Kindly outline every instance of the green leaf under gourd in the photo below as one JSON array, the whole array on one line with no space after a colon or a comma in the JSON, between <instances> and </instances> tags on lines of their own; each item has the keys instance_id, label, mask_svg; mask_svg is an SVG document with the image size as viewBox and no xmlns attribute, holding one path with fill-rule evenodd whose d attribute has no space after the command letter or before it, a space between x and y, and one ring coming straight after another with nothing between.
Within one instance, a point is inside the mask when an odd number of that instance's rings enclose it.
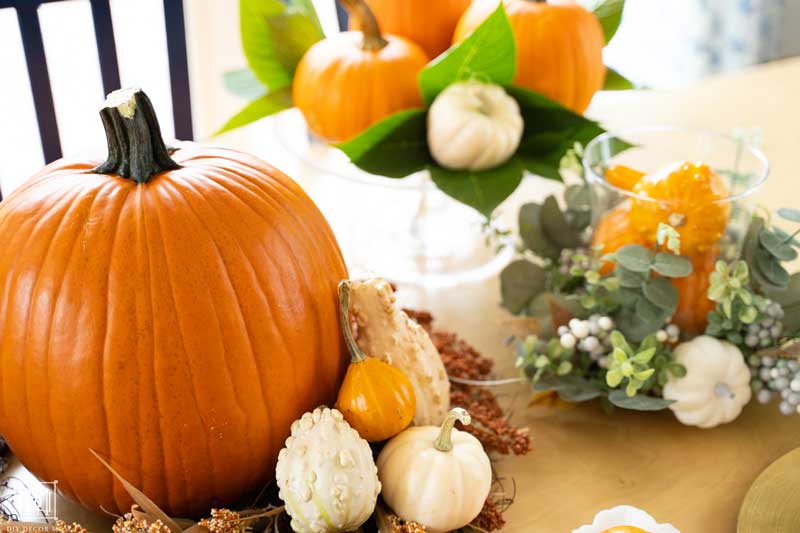
<instances>
[{"instance_id":1,"label":"green leaf under gourd","mask_svg":"<svg viewBox=\"0 0 800 533\"><path fill-rule=\"evenodd\" d=\"M605 42L609 43L614 36L621 22L625 4L625 0L598 0L590 9L599 21L603 30L605 38Z\"/></svg>"},{"instance_id":2,"label":"green leaf under gourd","mask_svg":"<svg viewBox=\"0 0 800 533\"><path fill-rule=\"evenodd\" d=\"M429 64L419 75L420 88L426 104L430 105L438 94L454 82L472 79L503 85L510 84L516 72L516 48L510 23L506 14L503 4L499 3L497 9L463 41L459 45L452 47Z\"/></svg>"},{"instance_id":3,"label":"green leaf under gourd","mask_svg":"<svg viewBox=\"0 0 800 533\"><path fill-rule=\"evenodd\" d=\"M457 170L451 170L432 164L428 166L432 181L441 191L455 199L475 209L488 219L496 208L513 193L522 181L524 170L523 166L517 158L513 157L508 161L498 167L481 171Z\"/></svg>"},{"instance_id":4,"label":"green leaf under gourd","mask_svg":"<svg viewBox=\"0 0 800 533\"><path fill-rule=\"evenodd\" d=\"M256 121L266 116L291 108L292 106L291 90L287 87L278 91L262 95L249 103L245 107L232 117L215 133L220 134L240 127Z\"/></svg>"},{"instance_id":5,"label":"green leaf under gourd","mask_svg":"<svg viewBox=\"0 0 800 533\"><path fill-rule=\"evenodd\" d=\"M628 90L636 89L633 83L611 67L606 67L606 75L604 83L603 90L611 91Z\"/></svg>"}]
</instances>

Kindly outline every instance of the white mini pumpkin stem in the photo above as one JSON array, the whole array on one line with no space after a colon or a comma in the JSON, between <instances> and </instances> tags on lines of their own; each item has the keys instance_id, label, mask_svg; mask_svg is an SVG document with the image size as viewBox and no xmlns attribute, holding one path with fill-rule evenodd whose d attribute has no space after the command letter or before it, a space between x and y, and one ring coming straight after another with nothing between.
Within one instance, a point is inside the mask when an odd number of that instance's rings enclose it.
<instances>
[{"instance_id":1,"label":"white mini pumpkin stem","mask_svg":"<svg viewBox=\"0 0 800 533\"><path fill-rule=\"evenodd\" d=\"M468 412L462 408L454 408L449 411L442 423L440 433L434 442L434 446L438 451L445 452L451 451L453 447L451 438L455 423L458 421L465 425L471 424L471 418Z\"/></svg>"}]
</instances>

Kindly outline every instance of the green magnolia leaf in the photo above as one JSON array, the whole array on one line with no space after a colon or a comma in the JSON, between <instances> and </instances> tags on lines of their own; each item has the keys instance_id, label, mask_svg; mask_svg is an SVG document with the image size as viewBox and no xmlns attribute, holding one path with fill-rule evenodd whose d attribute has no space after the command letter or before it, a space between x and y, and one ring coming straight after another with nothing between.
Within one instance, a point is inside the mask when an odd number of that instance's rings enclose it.
<instances>
[{"instance_id":1,"label":"green magnolia leaf","mask_svg":"<svg viewBox=\"0 0 800 533\"><path fill-rule=\"evenodd\" d=\"M433 163L426 141L426 111L422 109L411 109L394 114L375 124L354 138L338 146L356 166L370 173L393 178L403 178L421 170Z\"/></svg>"},{"instance_id":2,"label":"green magnolia leaf","mask_svg":"<svg viewBox=\"0 0 800 533\"><path fill-rule=\"evenodd\" d=\"M288 7L279 0L240 0L240 30L243 49L250 68L255 76L271 93L291 85L293 75L297 62L311 45L324 37L321 31L314 21L304 14L302 7Z\"/></svg>"},{"instance_id":3,"label":"green magnolia leaf","mask_svg":"<svg viewBox=\"0 0 800 533\"><path fill-rule=\"evenodd\" d=\"M549 241L544 231L541 219L542 205L534 203L527 203L520 208L518 220L519 233L526 247L537 255L543 258L557 259L561 250L554 244Z\"/></svg>"},{"instance_id":4,"label":"green magnolia leaf","mask_svg":"<svg viewBox=\"0 0 800 533\"><path fill-rule=\"evenodd\" d=\"M240 111L226 122L214 135L217 135L227 131L232 130L292 107L291 89L286 88L276 92L264 95L249 103Z\"/></svg>"},{"instance_id":5,"label":"green magnolia leaf","mask_svg":"<svg viewBox=\"0 0 800 533\"><path fill-rule=\"evenodd\" d=\"M643 288L643 292L648 301L671 314L676 308L678 301L678 292L671 282L664 278L652 278L647 281Z\"/></svg>"},{"instance_id":6,"label":"green magnolia leaf","mask_svg":"<svg viewBox=\"0 0 800 533\"><path fill-rule=\"evenodd\" d=\"M785 219L793 222L800 223L800 209L788 208L782 208L777 210L777 214L781 217Z\"/></svg>"},{"instance_id":7,"label":"green magnolia leaf","mask_svg":"<svg viewBox=\"0 0 800 533\"><path fill-rule=\"evenodd\" d=\"M542 227L549 241L554 243L561 248L576 248L582 244L580 237L576 232L572 231L555 197L551 195L546 198L542 208L541 215Z\"/></svg>"},{"instance_id":8,"label":"green magnolia leaf","mask_svg":"<svg viewBox=\"0 0 800 533\"><path fill-rule=\"evenodd\" d=\"M280 64L286 69L293 74L302 57L311 46L324 37L315 14L314 19L309 18L305 10L290 6L285 12L268 18L266 20L275 55Z\"/></svg>"},{"instance_id":9,"label":"green magnolia leaf","mask_svg":"<svg viewBox=\"0 0 800 533\"><path fill-rule=\"evenodd\" d=\"M451 48L431 62L420 72L419 79L420 87L425 101L429 106L438 94L454 82L473 79L504 85L511 82L516 72L516 48L511 26L502 3L500 3L495 11L462 42Z\"/></svg>"},{"instance_id":10,"label":"green magnolia leaf","mask_svg":"<svg viewBox=\"0 0 800 533\"><path fill-rule=\"evenodd\" d=\"M673 401L655 397L638 394L632 397L627 396L625 392L620 390L615 390L610 392L608 397L610 402L616 406L621 408L640 411L656 411L668 408Z\"/></svg>"},{"instance_id":11,"label":"green magnolia leaf","mask_svg":"<svg viewBox=\"0 0 800 533\"><path fill-rule=\"evenodd\" d=\"M312 0L289 0L289 5L298 12L306 16L316 27L320 34L324 34L318 15L314 6Z\"/></svg>"},{"instance_id":12,"label":"green magnolia leaf","mask_svg":"<svg viewBox=\"0 0 800 533\"><path fill-rule=\"evenodd\" d=\"M255 77L250 69L241 69L239 70L225 72L223 75L223 84L226 90L233 94L249 100L251 100L264 95L267 91L266 87Z\"/></svg>"},{"instance_id":13,"label":"green magnolia leaf","mask_svg":"<svg viewBox=\"0 0 800 533\"><path fill-rule=\"evenodd\" d=\"M673 278L684 277L690 274L693 269L692 264L687 258L663 252L660 252L655 255L652 266L653 270L661 275Z\"/></svg>"},{"instance_id":14,"label":"green magnolia leaf","mask_svg":"<svg viewBox=\"0 0 800 533\"><path fill-rule=\"evenodd\" d=\"M524 121L524 130L517 153L528 171L543 177L561 181L560 166L563 156L578 143L584 145L604 131L597 123L571 111L544 96L521 87L505 86L506 92L517 101Z\"/></svg>"},{"instance_id":15,"label":"green magnolia leaf","mask_svg":"<svg viewBox=\"0 0 800 533\"><path fill-rule=\"evenodd\" d=\"M797 258L797 253L795 249L782 238L776 234L764 228L759 234L759 241L764 248L772 255L776 258L782 261L791 261Z\"/></svg>"},{"instance_id":16,"label":"green magnolia leaf","mask_svg":"<svg viewBox=\"0 0 800 533\"><path fill-rule=\"evenodd\" d=\"M610 67L607 67L604 85L602 89L607 91L630 90L634 89L635 87L632 82Z\"/></svg>"},{"instance_id":17,"label":"green magnolia leaf","mask_svg":"<svg viewBox=\"0 0 800 533\"><path fill-rule=\"evenodd\" d=\"M628 244L618 249L614 254L616 262L632 272L644 273L649 272L653 258L650 250L638 244Z\"/></svg>"},{"instance_id":18,"label":"green magnolia leaf","mask_svg":"<svg viewBox=\"0 0 800 533\"><path fill-rule=\"evenodd\" d=\"M522 259L510 263L501 273L500 277L501 285L502 305L512 313L517 314L524 310L537 295L545 290L546 282L546 276L544 270L539 266L529 261Z\"/></svg>"},{"instance_id":19,"label":"green magnolia leaf","mask_svg":"<svg viewBox=\"0 0 800 533\"><path fill-rule=\"evenodd\" d=\"M592 10L599 21L603 29L605 37L605 42L609 43L615 34L620 24L625 3L625 0L601 0Z\"/></svg>"},{"instance_id":20,"label":"green magnolia leaf","mask_svg":"<svg viewBox=\"0 0 800 533\"><path fill-rule=\"evenodd\" d=\"M758 249L755 254L756 267L758 272L765 280L771 284L782 288L788 286L790 277L787 271L781 266L779 262L766 251Z\"/></svg>"},{"instance_id":21,"label":"green magnolia leaf","mask_svg":"<svg viewBox=\"0 0 800 533\"><path fill-rule=\"evenodd\" d=\"M524 171L522 164L515 157L498 167L481 171L451 170L433 165L428 166L432 180L441 191L462 203L474 208L489 219L495 209L516 190L522 180Z\"/></svg>"}]
</instances>

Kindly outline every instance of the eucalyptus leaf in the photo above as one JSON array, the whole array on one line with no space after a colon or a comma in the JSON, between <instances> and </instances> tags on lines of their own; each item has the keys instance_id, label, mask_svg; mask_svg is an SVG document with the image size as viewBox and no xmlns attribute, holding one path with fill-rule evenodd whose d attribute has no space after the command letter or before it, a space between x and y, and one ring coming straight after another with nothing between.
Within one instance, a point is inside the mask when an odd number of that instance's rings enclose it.
<instances>
[{"instance_id":1,"label":"eucalyptus leaf","mask_svg":"<svg viewBox=\"0 0 800 533\"><path fill-rule=\"evenodd\" d=\"M664 252L659 252L654 256L652 267L655 272L667 277L676 278L688 276L693 270L692 264L687 258Z\"/></svg>"},{"instance_id":2,"label":"eucalyptus leaf","mask_svg":"<svg viewBox=\"0 0 800 533\"><path fill-rule=\"evenodd\" d=\"M288 87L273 93L266 94L256 99L249 103L241 110L227 121L216 133L216 135L232 130L292 107L291 91Z\"/></svg>"},{"instance_id":3,"label":"eucalyptus leaf","mask_svg":"<svg viewBox=\"0 0 800 533\"><path fill-rule=\"evenodd\" d=\"M498 167L482 171L452 170L433 165L428 166L432 180L441 191L462 203L475 209L489 219L495 209L516 190L523 178L523 167L518 159L512 158L504 164Z\"/></svg>"},{"instance_id":4,"label":"eucalyptus leaf","mask_svg":"<svg viewBox=\"0 0 800 533\"><path fill-rule=\"evenodd\" d=\"M462 42L451 48L428 64L420 73L419 80L421 91L426 104L430 105L439 93L454 82L473 79L503 85L510 84L516 72L516 49L512 28L501 1L496 10Z\"/></svg>"},{"instance_id":5,"label":"eucalyptus leaf","mask_svg":"<svg viewBox=\"0 0 800 533\"><path fill-rule=\"evenodd\" d=\"M788 273L780 264L780 263L765 250L758 249L755 254L756 267L758 272L765 280L771 284L782 288L788 286L790 277Z\"/></svg>"},{"instance_id":6,"label":"eucalyptus leaf","mask_svg":"<svg viewBox=\"0 0 800 533\"><path fill-rule=\"evenodd\" d=\"M764 248L772 255L776 258L782 261L791 261L797 258L797 251L783 239L776 234L764 228L759 234L759 241Z\"/></svg>"},{"instance_id":7,"label":"eucalyptus leaf","mask_svg":"<svg viewBox=\"0 0 800 533\"><path fill-rule=\"evenodd\" d=\"M526 203L520 209L518 219L519 232L525 246L537 255L544 258L556 259L559 257L560 249L548 240L543 229L541 220L542 206L535 203Z\"/></svg>"},{"instance_id":8,"label":"eucalyptus leaf","mask_svg":"<svg viewBox=\"0 0 800 533\"><path fill-rule=\"evenodd\" d=\"M426 111L422 109L411 109L394 114L375 124L354 138L338 146L356 166L370 173L395 178L402 178L424 169L428 165L433 163L426 141Z\"/></svg>"},{"instance_id":9,"label":"eucalyptus leaf","mask_svg":"<svg viewBox=\"0 0 800 533\"><path fill-rule=\"evenodd\" d=\"M635 312L638 318L642 321L651 324L656 324L662 321L669 312L650 300L648 297L638 299L635 305Z\"/></svg>"},{"instance_id":10,"label":"eucalyptus leaf","mask_svg":"<svg viewBox=\"0 0 800 533\"><path fill-rule=\"evenodd\" d=\"M528 315L536 318L539 323L540 328L539 335L542 337L549 337L555 334L558 326L567 323L569 319L579 314L583 310L579 303L574 298L551 292L541 292L533 299L528 307Z\"/></svg>"},{"instance_id":11,"label":"eucalyptus leaf","mask_svg":"<svg viewBox=\"0 0 800 533\"><path fill-rule=\"evenodd\" d=\"M800 223L800 209L790 208L782 208L777 211L779 216L785 219L793 222Z\"/></svg>"},{"instance_id":12,"label":"eucalyptus leaf","mask_svg":"<svg viewBox=\"0 0 800 533\"><path fill-rule=\"evenodd\" d=\"M555 197L551 195L546 198L542 207L541 218L543 230L549 241L554 243L561 248L576 248L582 244L580 237L576 232L572 231Z\"/></svg>"},{"instance_id":13,"label":"eucalyptus leaf","mask_svg":"<svg viewBox=\"0 0 800 533\"><path fill-rule=\"evenodd\" d=\"M765 289L765 295L778 303L785 308L791 306L800 305L800 272L796 272L790 276L789 284L785 288L777 289L770 287Z\"/></svg>"},{"instance_id":14,"label":"eucalyptus leaf","mask_svg":"<svg viewBox=\"0 0 800 533\"><path fill-rule=\"evenodd\" d=\"M619 330L623 332L626 338L632 342L640 342L663 324L663 320L667 316L658 313L659 309L642 298L637 301L637 307L641 301L647 302L641 306L648 306L651 315L658 315L657 320L646 320L634 310L625 309L615 317L615 322Z\"/></svg>"},{"instance_id":15,"label":"eucalyptus leaf","mask_svg":"<svg viewBox=\"0 0 800 533\"><path fill-rule=\"evenodd\" d=\"M678 292L674 285L665 278L652 278L647 281L643 287L643 292L648 301L670 314L674 312L678 302Z\"/></svg>"},{"instance_id":16,"label":"eucalyptus leaf","mask_svg":"<svg viewBox=\"0 0 800 533\"><path fill-rule=\"evenodd\" d=\"M653 258L650 250L638 244L629 244L619 248L614 255L616 262L632 272L644 273L649 272Z\"/></svg>"},{"instance_id":17,"label":"eucalyptus leaf","mask_svg":"<svg viewBox=\"0 0 800 533\"><path fill-rule=\"evenodd\" d=\"M636 289L641 287L642 285L648 278L647 273L636 272L625 267L618 263L615 269L615 274L619 281L621 287L629 289Z\"/></svg>"},{"instance_id":18,"label":"eucalyptus leaf","mask_svg":"<svg viewBox=\"0 0 800 533\"><path fill-rule=\"evenodd\" d=\"M501 272L500 279L501 285L502 305L514 314L520 314L538 294L545 290L546 282L546 276L544 270L538 265L524 259L520 259L511 263Z\"/></svg>"},{"instance_id":19,"label":"eucalyptus leaf","mask_svg":"<svg viewBox=\"0 0 800 533\"><path fill-rule=\"evenodd\" d=\"M638 394L632 397L627 396L625 392L621 390L615 390L610 392L608 398L611 403L618 407L631 410L644 411L656 411L668 408L673 401L641 394Z\"/></svg>"},{"instance_id":20,"label":"eucalyptus leaf","mask_svg":"<svg viewBox=\"0 0 800 533\"><path fill-rule=\"evenodd\" d=\"M634 84L615 70L609 67L607 67L603 90L611 91L626 90L631 90L635 88Z\"/></svg>"},{"instance_id":21,"label":"eucalyptus leaf","mask_svg":"<svg viewBox=\"0 0 800 533\"><path fill-rule=\"evenodd\" d=\"M590 400L599 397L605 393L601 389L587 380L573 375L559 376L547 376L542 378L533 385L534 390L539 391L549 391L553 390L558 391L560 398L565 401L576 403Z\"/></svg>"}]
</instances>

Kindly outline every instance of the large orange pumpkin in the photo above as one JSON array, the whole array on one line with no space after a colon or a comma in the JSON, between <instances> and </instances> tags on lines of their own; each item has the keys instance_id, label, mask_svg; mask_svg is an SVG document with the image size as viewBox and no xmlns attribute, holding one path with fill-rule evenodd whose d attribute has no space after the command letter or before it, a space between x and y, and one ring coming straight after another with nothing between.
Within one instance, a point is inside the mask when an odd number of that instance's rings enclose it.
<instances>
[{"instance_id":1,"label":"large orange pumpkin","mask_svg":"<svg viewBox=\"0 0 800 533\"><path fill-rule=\"evenodd\" d=\"M376 122L399 111L422 106L422 99L417 80L418 74L428 62L425 52L417 45L401 37L381 34L375 18L363 0L345 0L352 18L359 21L365 30L338 33L314 44L301 59L293 80L293 103L303 114L311 131L328 141L345 141L355 136Z\"/></svg>"},{"instance_id":2,"label":"large orange pumpkin","mask_svg":"<svg viewBox=\"0 0 800 533\"><path fill-rule=\"evenodd\" d=\"M605 39L601 25L594 15L576 3L549 4L541 1L525 0L503 0L514 34L517 52L517 72L513 83L545 95L577 113L582 113L588 106L593 96L604 84L606 71L602 56ZM459 22L454 35L454 42L461 42L496 9L499 0L474 0Z\"/></svg>"},{"instance_id":3,"label":"large orange pumpkin","mask_svg":"<svg viewBox=\"0 0 800 533\"><path fill-rule=\"evenodd\" d=\"M470 0L366 0L384 31L407 38L418 44L425 50L429 57L434 58L450 47L455 28L461 16L470 4ZM361 29L357 20L350 26L354 29Z\"/></svg>"},{"instance_id":4,"label":"large orange pumpkin","mask_svg":"<svg viewBox=\"0 0 800 533\"><path fill-rule=\"evenodd\" d=\"M210 506L229 504L273 479L276 459L293 421L305 411L334 400L348 363L337 322L337 283L347 272L333 234L315 205L291 179L259 159L237 151L185 143L172 153L165 148L149 100L138 90L123 90L110 95L102 112L110 151L107 162L59 160L49 165L0 204L0 233L4 239L0 265L0 430L21 462L42 480L59 480L59 488L88 507L123 513L132 501L89 450L107 458L116 470L173 516L206 513Z\"/></svg>"}]
</instances>

